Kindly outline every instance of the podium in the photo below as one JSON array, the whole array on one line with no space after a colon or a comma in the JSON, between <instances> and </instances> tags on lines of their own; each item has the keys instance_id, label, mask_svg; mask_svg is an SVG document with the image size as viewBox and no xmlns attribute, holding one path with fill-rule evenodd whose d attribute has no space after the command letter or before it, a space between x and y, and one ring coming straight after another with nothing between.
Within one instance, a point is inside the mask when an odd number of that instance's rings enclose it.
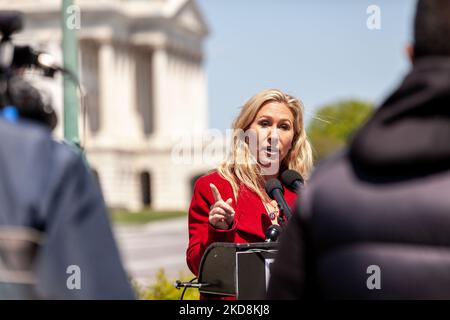
<instances>
[{"instance_id":1,"label":"podium","mask_svg":"<svg viewBox=\"0 0 450 320\"><path fill-rule=\"evenodd\" d=\"M276 256L278 243L274 242L267 242L243 244L238 244L217 242L210 245L206 250L202 258L200 265L198 282L203 285L199 288L200 293L232 296L236 296L240 300L255 300L264 299L266 295L268 282L270 277L270 268Z\"/></svg>"}]
</instances>

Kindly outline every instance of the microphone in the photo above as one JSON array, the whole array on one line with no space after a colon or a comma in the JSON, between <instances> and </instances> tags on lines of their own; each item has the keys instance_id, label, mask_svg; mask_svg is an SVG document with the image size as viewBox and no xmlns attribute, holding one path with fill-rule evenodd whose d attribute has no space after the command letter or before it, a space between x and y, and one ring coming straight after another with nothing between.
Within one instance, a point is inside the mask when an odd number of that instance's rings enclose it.
<instances>
[{"instance_id":1,"label":"microphone","mask_svg":"<svg viewBox=\"0 0 450 320\"><path fill-rule=\"evenodd\" d=\"M279 225L273 224L267 228L265 235L265 242L277 242L280 235L282 231L282 229Z\"/></svg>"},{"instance_id":2,"label":"microphone","mask_svg":"<svg viewBox=\"0 0 450 320\"><path fill-rule=\"evenodd\" d=\"M9 67L13 58L14 51L14 47L11 41L11 35L15 32L21 30L23 25L23 16L20 12L16 11L0 11L0 32L2 36L0 42L0 74L4 74Z\"/></svg>"},{"instance_id":3,"label":"microphone","mask_svg":"<svg viewBox=\"0 0 450 320\"><path fill-rule=\"evenodd\" d=\"M12 33L13 35L13 33L21 30L23 26L23 14L18 11L0 11L0 31L3 35L4 38L9 38Z\"/></svg>"},{"instance_id":4,"label":"microphone","mask_svg":"<svg viewBox=\"0 0 450 320\"><path fill-rule=\"evenodd\" d=\"M285 215L287 220L289 220L291 216L291 212L289 207L284 198L284 190L281 183L278 179L274 178L272 178L266 182L265 188L266 192L270 197L272 199L276 200L277 203L280 209L284 214Z\"/></svg>"},{"instance_id":5,"label":"microphone","mask_svg":"<svg viewBox=\"0 0 450 320\"><path fill-rule=\"evenodd\" d=\"M281 180L283 184L287 187L292 190L293 188L297 193L304 184L304 180L303 178L297 171L293 170L285 170L281 175Z\"/></svg>"},{"instance_id":6,"label":"microphone","mask_svg":"<svg viewBox=\"0 0 450 320\"><path fill-rule=\"evenodd\" d=\"M36 51L29 46L14 46L14 56L12 64L15 68L26 67L34 66L39 68L44 71L44 75L48 77L53 77L57 71L63 71L63 69L55 63L55 59L49 54L44 52Z\"/></svg>"}]
</instances>

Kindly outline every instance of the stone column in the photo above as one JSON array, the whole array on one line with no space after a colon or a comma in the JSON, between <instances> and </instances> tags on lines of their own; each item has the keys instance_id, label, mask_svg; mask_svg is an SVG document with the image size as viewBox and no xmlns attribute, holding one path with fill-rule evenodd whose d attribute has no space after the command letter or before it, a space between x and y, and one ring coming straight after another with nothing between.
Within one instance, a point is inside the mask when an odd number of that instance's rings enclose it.
<instances>
[{"instance_id":1,"label":"stone column","mask_svg":"<svg viewBox=\"0 0 450 320\"><path fill-rule=\"evenodd\" d=\"M167 66L168 58L165 48L156 48L152 55L152 62L153 66L152 71L152 79L154 99L154 112L155 122L154 120L155 129L154 127L155 136L160 137L167 136L170 132L170 127L166 121L169 121L172 115L168 112L167 97L170 93L168 89L167 76L168 78L168 70Z\"/></svg>"},{"instance_id":2,"label":"stone column","mask_svg":"<svg viewBox=\"0 0 450 320\"><path fill-rule=\"evenodd\" d=\"M115 98L113 94L115 92L114 85L115 85L114 80L114 50L112 44L109 42L104 42L100 44L99 53L99 66L98 70L99 88L99 101L100 117L99 122L100 128L98 136L99 139L102 144L111 144L113 139L114 132Z\"/></svg>"}]
</instances>

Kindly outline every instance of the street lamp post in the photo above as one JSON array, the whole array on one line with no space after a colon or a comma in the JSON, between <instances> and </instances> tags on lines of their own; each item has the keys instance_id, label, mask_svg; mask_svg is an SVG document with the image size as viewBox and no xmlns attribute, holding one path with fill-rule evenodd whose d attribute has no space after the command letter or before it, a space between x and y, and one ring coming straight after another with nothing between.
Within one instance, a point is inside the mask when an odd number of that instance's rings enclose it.
<instances>
[{"instance_id":1,"label":"street lamp post","mask_svg":"<svg viewBox=\"0 0 450 320\"><path fill-rule=\"evenodd\" d=\"M79 21L74 21L74 19L79 19L79 13L74 5L73 0L62 0L62 40L63 62L64 68L69 71L78 78L78 68L77 64L78 48L76 34L77 25L79 28ZM80 146L80 142L78 128L78 110L79 102L76 84L72 81L68 75L64 75L64 88L63 86L64 98L63 102L64 108L64 137L67 142L75 145Z\"/></svg>"}]
</instances>

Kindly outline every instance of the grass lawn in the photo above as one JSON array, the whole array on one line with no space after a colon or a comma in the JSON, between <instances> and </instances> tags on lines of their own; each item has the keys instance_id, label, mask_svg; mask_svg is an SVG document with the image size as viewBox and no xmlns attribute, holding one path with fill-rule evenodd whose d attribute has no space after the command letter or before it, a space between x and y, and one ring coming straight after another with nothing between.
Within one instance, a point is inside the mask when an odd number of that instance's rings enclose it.
<instances>
[{"instance_id":1,"label":"grass lawn","mask_svg":"<svg viewBox=\"0 0 450 320\"><path fill-rule=\"evenodd\" d=\"M149 209L142 210L137 212L132 212L124 210L118 210L110 209L111 222L119 224L142 224L174 218L187 216L187 211L153 211Z\"/></svg>"}]
</instances>

